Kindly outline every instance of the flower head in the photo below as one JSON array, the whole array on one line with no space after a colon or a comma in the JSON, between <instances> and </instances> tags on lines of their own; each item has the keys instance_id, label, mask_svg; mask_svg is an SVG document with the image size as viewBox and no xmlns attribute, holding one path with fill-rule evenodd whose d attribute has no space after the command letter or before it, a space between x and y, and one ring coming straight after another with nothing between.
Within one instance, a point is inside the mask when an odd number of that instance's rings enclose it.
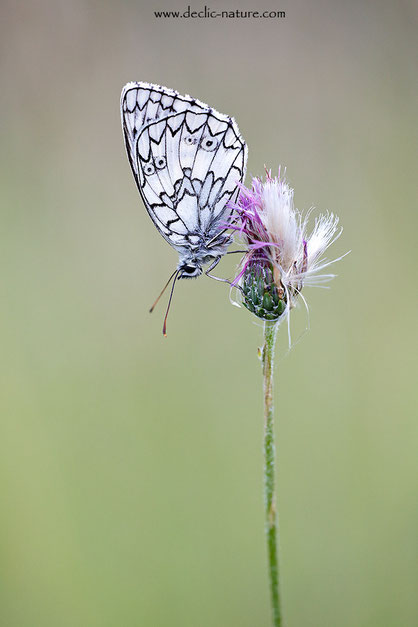
<instances>
[{"instance_id":1,"label":"flower head","mask_svg":"<svg viewBox=\"0 0 418 627\"><path fill-rule=\"evenodd\" d=\"M278 319L295 305L304 285L317 285L331 279L334 275L320 273L334 261L327 261L323 256L327 248L340 236L342 229L338 227L338 217L331 213L324 214L315 219L313 230L308 235L307 228L309 213L304 217L294 206L294 191L280 175L280 169L278 177L272 177L270 171L266 171L266 179L253 178L251 188L240 185L240 193L237 203L231 204L232 212L228 227L241 234L247 250L240 264L240 272L232 283L241 290L243 304L258 317L268 320Z\"/></svg>"}]
</instances>

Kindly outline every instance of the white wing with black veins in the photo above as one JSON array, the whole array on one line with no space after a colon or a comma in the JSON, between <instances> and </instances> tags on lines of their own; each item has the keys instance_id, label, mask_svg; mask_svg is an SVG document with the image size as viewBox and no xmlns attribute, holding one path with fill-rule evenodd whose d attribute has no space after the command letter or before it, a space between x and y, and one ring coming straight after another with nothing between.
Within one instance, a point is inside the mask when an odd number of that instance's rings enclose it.
<instances>
[{"instance_id":1,"label":"white wing with black veins","mask_svg":"<svg viewBox=\"0 0 418 627\"><path fill-rule=\"evenodd\" d=\"M222 223L228 218L230 211L226 206L229 200L235 200L238 191L237 184L244 179L247 156L247 148L233 119L188 96L182 96L172 90L146 83L129 83L122 91L121 105L122 121L128 155L137 185L148 212L157 228L172 246L178 249L194 246L199 242L209 242L221 229Z\"/></svg>"}]
</instances>

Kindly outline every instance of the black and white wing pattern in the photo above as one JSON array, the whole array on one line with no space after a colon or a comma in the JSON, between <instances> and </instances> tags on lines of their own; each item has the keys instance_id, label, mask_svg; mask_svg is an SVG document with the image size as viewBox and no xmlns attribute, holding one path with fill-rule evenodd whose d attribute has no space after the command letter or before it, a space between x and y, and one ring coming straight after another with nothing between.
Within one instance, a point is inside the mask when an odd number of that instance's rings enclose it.
<instances>
[{"instance_id":1,"label":"black and white wing pattern","mask_svg":"<svg viewBox=\"0 0 418 627\"><path fill-rule=\"evenodd\" d=\"M242 181L245 175L247 155L247 147L234 120L199 101L166 88L146 83L129 83L123 88L121 100L122 122L128 156L138 188L147 210L156 227L170 244L181 252L191 248L203 257L206 245L220 233L220 226L229 216L228 201L235 200L238 193L237 183Z\"/></svg>"}]
</instances>

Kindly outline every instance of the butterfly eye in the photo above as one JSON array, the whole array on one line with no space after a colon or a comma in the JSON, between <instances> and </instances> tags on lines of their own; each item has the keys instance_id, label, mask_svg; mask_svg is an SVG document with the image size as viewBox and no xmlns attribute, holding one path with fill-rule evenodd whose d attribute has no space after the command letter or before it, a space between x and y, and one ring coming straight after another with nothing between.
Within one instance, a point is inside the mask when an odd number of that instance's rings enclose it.
<instances>
[{"instance_id":1,"label":"butterfly eye","mask_svg":"<svg viewBox=\"0 0 418 627\"><path fill-rule=\"evenodd\" d=\"M145 164L144 169L144 173L147 175L151 175L155 173L155 168L153 164L151 163L147 163L149 164Z\"/></svg>"},{"instance_id":2,"label":"butterfly eye","mask_svg":"<svg viewBox=\"0 0 418 627\"><path fill-rule=\"evenodd\" d=\"M157 169L161 169L165 167L166 165L166 161L165 157L161 156L162 157L157 157L154 161L155 165Z\"/></svg>"},{"instance_id":3,"label":"butterfly eye","mask_svg":"<svg viewBox=\"0 0 418 627\"><path fill-rule=\"evenodd\" d=\"M215 138L209 137L204 137L201 142L201 146L204 150L209 151L214 151L217 146L217 141Z\"/></svg>"},{"instance_id":4,"label":"butterfly eye","mask_svg":"<svg viewBox=\"0 0 418 627\"><path fill-rule=\"evenodd\" d=\"M192 145L196 143L197 141L198 140L194 137L190 136L186 136L184 139L184 141L186 144L187 145Z\"/></svg>"}]
</instances>

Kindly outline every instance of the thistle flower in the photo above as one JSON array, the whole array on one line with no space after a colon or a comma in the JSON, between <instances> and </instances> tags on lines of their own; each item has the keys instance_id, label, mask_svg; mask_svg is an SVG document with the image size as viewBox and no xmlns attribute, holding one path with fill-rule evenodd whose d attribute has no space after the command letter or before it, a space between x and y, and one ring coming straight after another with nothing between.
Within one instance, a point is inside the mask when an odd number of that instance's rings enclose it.
<instances>
[{"instance_id":1,"label":"thistle flower","mask_svg":"<svg viewBox=\"0 0 418 627\"><path fill-rule=\"evenodd\" d=\"M279 533L275 484L276 478L275 465L276 461L274 429L273 384L275 341L280 322L287 314L289 339L291 345L289 318L288 314L300 298L308 309L302 290L305 285L321 285L335 275L322 272L338 258L331 261L324 258L325 250L341 235L342 229L338 227L338 217L331 213L321 215L315 219L313 229L308 233L309 212L304 217L294 206L294 191L280 175L280 168L278 176L273 178L267 169L265 181L254 177L250 188L240 185L240 192L237 202L229 205L232 210L228 224L222 225L240 234L246 250L239 266L239 271L232 284L240 290L243 305L258 317L264 320L264 344L259 353L263 368L264 420L264 486L265 524L272 616L272 624L276 627L283 627L279 582Z\"/></svg>"},{"instance_id":2,"label":"thistle flower","mask_svg":"<svg viewBox=\"0 0 418 627\"><path fill-rule=\"evenodd\" d=\"M315 219L313 230L308 234L307 228L310 211L305 217L294 207L294 191L280 175L280 169L277 177L272 177L271 172L266 170L265 182L258 178L253 178L251 188L240 185L240 193L237 203L230 205L233 210L228 227L240 233L247 250L240 264L240 270L233 283L241 292L243 305L258 317L265 320L277 320L290 311L295 305L299 296L307 304L301 292L304 285L321 285L336 275L321 272L337 259L328 262L323 256L327 248L340 236L342 229L338 227L338 217L331 213L321 215Z\"/></svg>"}]
</instances>

